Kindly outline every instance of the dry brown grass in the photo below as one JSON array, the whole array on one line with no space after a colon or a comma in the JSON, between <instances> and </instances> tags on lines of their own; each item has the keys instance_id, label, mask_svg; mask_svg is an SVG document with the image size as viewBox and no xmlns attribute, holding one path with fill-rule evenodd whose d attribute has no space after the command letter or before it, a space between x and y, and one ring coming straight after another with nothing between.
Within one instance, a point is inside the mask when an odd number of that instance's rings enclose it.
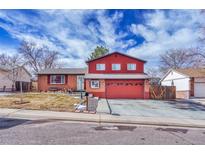
<instances>
[{"instance_id":1,"label":"dry brown grass","mask_svg":"<svg viewBox=\"0 0 205 154\"><path fill-rule=\"evenodd\" d=\"M23 99L24 101L28 101L31 103L20 104L16 104L15 101L19 101L20 99L20 94L16 94L7 96L0 96L0 108L8 108L23 109L42 110L62 111L74 111L74 104L79 103L80 103L80 99L69 96L65 94L44 93L24 93L23 95Z\"/></svg>"}]
</instances>

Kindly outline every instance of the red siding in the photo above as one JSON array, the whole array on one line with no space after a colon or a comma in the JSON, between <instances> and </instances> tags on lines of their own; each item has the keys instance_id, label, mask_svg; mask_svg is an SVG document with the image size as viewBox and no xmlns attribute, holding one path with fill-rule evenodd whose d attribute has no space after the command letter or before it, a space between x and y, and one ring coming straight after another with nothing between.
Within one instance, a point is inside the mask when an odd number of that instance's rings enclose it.
<instances>
[{"instance_id":1,"label":"red siding","mask_svg":"<svg viewBox=\"0 0 205 154\"><path fill-rule=\"evenodd\" d=\"M90 79L86 79L86 90L87 92L99 97L104 98L109 98L138 99L148 99L149 97L149 81L147 80L133 79L126 79L128 80L122 79L111 79L113 80L103 79L99 81L104 84L100 84L100 88L96 89L92 89L89 84ZM118 53L114 53L107 56L88 62L88 73L103 74L131 74L144 73L144 64L145 62L128 56L119 54ZM127 70L127 64L130 64L128 63L136 64L136 70L132 71ZM105 70L103 71L97 71L96 68L96 64L105 64ZM112 68L112 64L121 64L121 70L117 71L113 71Z\"/></svg>"},{"instance_id":2,"label":"red siding","mask_svg":"<svg viewBox=\"0 0 205 154\"><path fill-rule=\"evenodd\" d=\"M100 59L95 60L88 63L88 69L89 73L108 73L106 74L113 73L143 73L144 71L144 62L140 61L141 60L136 60L136 59L125 56L116 53L108 56L104 57ZM136 69L135 71L131 71L127 70L127 65L128 63L132 63L136 64ZM97 71L96 68L96 64L105 64L105 71ZM121 64L121 70L119 71L113 71L112 68L112 64Z\"/></svg>"}]
</instances>

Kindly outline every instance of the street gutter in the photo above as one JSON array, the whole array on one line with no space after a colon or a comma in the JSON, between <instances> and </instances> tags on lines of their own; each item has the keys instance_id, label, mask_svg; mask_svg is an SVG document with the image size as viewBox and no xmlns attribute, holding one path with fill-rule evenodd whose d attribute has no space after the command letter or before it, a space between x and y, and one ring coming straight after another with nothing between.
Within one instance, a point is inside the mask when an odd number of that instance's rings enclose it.
<instances>
[{"instance_id":1,"label":"street gutter","mask_svg":"<svg viewBox=\"0 0 205 154\"><path fill-rule=\"evenodd\" d=\"M141 117L121 116L117 116L106 114L89 114L83 113L63 112L46 111L32 110L28 110L4 109L0 109L0 118L9 118L30 119L32 120L37 119L56 119L66 121L90 122L101 123L125 124L127 124L146 125L161 126L169 126L182 127L201 128L205 128L205 120L182 119L165 118L157 117Z\"/></svg>"}]
</instances>

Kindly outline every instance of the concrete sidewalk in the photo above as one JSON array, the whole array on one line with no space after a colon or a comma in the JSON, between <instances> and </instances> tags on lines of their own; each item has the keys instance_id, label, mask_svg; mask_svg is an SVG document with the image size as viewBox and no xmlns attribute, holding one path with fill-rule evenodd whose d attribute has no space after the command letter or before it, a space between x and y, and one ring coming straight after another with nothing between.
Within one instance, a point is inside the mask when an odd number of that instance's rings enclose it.
<instances>
[{"instance_id":1,"label":"concrete sidewalk","mask_svg":"<svg viewBox=\"0 0 205 154\"><path fill-rule=\"evenodd\" d=\"M117 116L106 114L89 114L83 113L63 112L46 111L32 110L12 109L2 109L1 107L0 112L0 118L16 118L33 120L42 119L50 119L74 121L90 122L105 123L111 123L132 124L150 125L169 126L186 127L205 128L205 120L201 120L181 119L164 118L148 117L143 117L123 116Z\"/></svg>"}]
</instances>

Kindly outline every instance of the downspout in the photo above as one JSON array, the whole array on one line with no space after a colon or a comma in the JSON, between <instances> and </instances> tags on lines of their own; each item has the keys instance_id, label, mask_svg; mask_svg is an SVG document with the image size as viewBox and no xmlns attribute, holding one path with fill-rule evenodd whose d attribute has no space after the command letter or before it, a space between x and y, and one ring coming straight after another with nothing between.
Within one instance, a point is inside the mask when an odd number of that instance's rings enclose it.
<instances>
[{"instance_id":1,"label":"downspout","mask_svg":"<svg viewBox=\"0 0 205 154\"><path fill-rule=\"evenodd\" d=\"M145 79L144 82L144 86L143 90L144 94L144 100L145 98Z\"/></svg>"}]
</instances>

